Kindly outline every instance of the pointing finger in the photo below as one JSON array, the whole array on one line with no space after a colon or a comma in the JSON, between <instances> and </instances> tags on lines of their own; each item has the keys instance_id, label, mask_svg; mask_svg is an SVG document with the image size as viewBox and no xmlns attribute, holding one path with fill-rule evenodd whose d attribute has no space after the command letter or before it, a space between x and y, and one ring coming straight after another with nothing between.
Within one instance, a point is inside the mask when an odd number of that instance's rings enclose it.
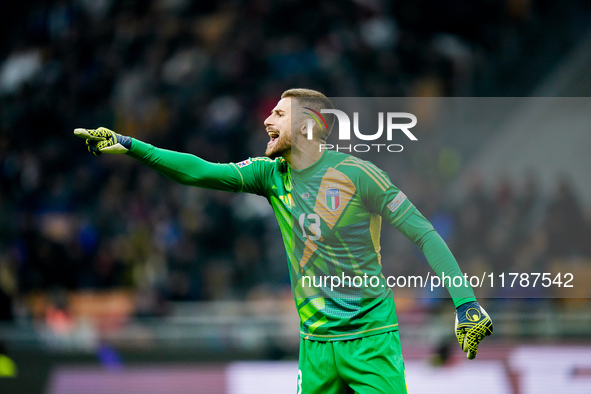
<instances>
[{"instance_id":1,"label":"pointing finger","mask_svg":"<svg viewBox=\"0 0 591 394\"><path fill-rule=\"evenodd\" d=\"M99 141L105 140L105 138L103 137L95 136L90 133L87 129L83 128L77 128L75 129L74 130L74 134L77 136L88 140Z\"/></svg>"}]
</instances>

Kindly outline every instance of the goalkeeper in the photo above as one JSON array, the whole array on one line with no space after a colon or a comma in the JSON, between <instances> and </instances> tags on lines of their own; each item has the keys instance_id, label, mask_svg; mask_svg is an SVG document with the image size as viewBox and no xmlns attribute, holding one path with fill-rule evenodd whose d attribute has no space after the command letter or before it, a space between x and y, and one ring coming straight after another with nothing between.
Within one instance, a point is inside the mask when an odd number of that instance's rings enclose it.
<instances>
[{"instance_id":1,"label":"goalkeeper","mask_svg":"<svg viewBox=\"0 0 591 394\"><path fill-rule=\"evenodd\" d=\"M269 138L264 157L251 158L239 163L211 163L193 155L157 148L139 140L121 135L105 128L73 130L76 135L85 139L88 150L97 156L103 153L124 153L182 184L226 191L254 193L267 198L279 223L286 251L294 298L300 318L300 349L297 393L344 393L352 391L366 393L407 393L405 374L398 333L398 325L393 296L382 273L379 240L382 219L387 221L421 249L436 275L455 278L463 275L452 253L430 223L414 206L403 192L393 185L387 174L369 162L339 152L317 149L327 139L335 119L327 117L325 122L310 123L304 114L332 108L332 103L322 93L307 89L290 89L283 93L280 100L264 123ZM477 301L469 284L463 282L455 288L453 279L446 286L456 308L456 335L461 347L470 359L475 358L480 341L494 330L491 319ZM378 284L361 288L343 285L335 289L330 286L310 286L309 277L342 276L351 277L367 276Z\"/></svg>"}]
</instances>

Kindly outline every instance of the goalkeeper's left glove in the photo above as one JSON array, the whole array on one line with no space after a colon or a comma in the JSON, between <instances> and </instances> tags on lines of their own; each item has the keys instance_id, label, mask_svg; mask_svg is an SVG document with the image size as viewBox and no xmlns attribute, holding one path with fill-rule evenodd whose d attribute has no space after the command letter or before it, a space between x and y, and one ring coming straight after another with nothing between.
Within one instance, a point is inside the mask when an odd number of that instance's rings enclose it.
<instances>
[{"instance_id":1,"label":"goalkeeper's left glove","mask_svg":"<svg viewBox=\"0 0 591 394\"><path fill-rule=\"evenodd\" d=\"M96 129L75 128L74 134L79 137L86 139L86 144L89 151L96 156L99 156L102 152L115 154L126 153L131 147L132 141L130 137L124 136L114 132L104 127L100 127Z\"/></svg>"},{"instance_id":2,"label":"goalkeeper's left glove","mask_svg":"<svg viewBox=\"0 0 591 394\"><path fill-rule=\"evenodd\" d=\"M475 359L479 344L485 336L491 335L493 331L493 324L491 319L487 313L475 300L461 305L456 308L455 330L459 344L463 351L468 353L467 355L468 359Z\"/></svg>"}]
</instances>

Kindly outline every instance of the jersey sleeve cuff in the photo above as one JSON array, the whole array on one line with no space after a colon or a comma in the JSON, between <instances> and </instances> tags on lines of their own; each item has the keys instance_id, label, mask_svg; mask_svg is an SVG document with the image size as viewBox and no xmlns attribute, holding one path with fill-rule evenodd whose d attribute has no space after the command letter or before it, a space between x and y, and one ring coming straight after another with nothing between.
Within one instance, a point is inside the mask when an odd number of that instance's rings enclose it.
<instances>
[{"instance_id":1,"label":"jersey sleeve cuff","mask_svg":"<svg viewBox=\"0 0 591 394\"><path fill-rule=\"evenodd\" d=\"M469 302L472 302L477 301L475 297L473 295L472 297L456 298L453 299L454 304L455 308L458 308L460 306Z\"/></svg>"}]
</instances>

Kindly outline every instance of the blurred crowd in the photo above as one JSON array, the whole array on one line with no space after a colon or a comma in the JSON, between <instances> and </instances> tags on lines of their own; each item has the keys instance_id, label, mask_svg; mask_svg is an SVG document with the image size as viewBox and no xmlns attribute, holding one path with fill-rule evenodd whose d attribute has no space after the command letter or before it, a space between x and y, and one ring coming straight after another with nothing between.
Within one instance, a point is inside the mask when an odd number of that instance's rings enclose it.
<instances>
[{"instance_id":1,"label":"blurred crowd","mask_svg":"<svg viewBox=\"0 0 591 394\"><path fill-rule=\"evenodd\" d=\"M0 319L14 316L13 300L30 292L45 291L127 288L139 293L138 314L164 314L166 301L244 298L284 291L289 285L282 242L275 220L264 199L179 186L126 157L92 157L72 134L74 127L107 127L165 148L193 153L213 162L237 161L262 154L267 138L261 124L283 90L294 86L315 88L331 96L417 96L526 95L553 62L579 39L591 7L576 1L436 1L305 1L237 0L221 1L159 0L65 0L57 1L0 2ZM547 201L536 192L534 179L523 179L523 190L501 181L495 193L484 191L475 180L462 204L430 206L424 210L451 243L459 259L492 266L549 264L550 257L590 256L584 238L566 237L569 233L589 236L589 224L566 180L556 187L556 195ZM410 262L420 258L408 249ZM425 151L443 149L425 145ZM419 187L415 195L429 192Z\"/></svg>"}]
</instances>

